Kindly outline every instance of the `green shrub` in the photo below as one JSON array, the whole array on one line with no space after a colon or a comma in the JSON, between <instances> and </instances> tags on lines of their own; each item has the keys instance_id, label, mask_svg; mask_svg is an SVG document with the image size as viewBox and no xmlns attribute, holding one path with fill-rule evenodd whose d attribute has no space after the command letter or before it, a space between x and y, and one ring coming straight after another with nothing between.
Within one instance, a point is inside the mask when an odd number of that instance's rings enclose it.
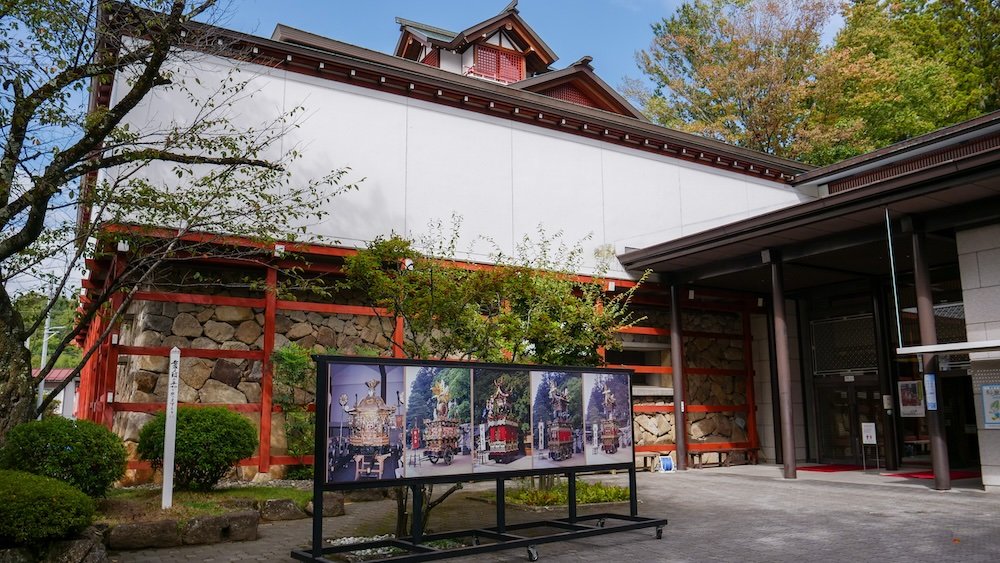
<instances>
[{"instance_id":1,"label":"green shrub","mask_svg":"<svg viewBox=\"0 0 1000 563\"><path fill-rule=\"evenodd\" d=\"M241 415L221 407L178 409L175 450L174 482L178 489L209 490L240 460L249 457L255 453L258 444L256 432L252 424ZM143 427L140 433L138 451L140 457L151 462L154 468L162 468L166 414L161 412Z\"/></svg>"},{"instance_id":2,"label":"green shrub","mask_svg":"<svg viewBox=\"0 0 1000 563\"><path fill-rule=\"evenodd\" d=\"M104 496L113 483L123 476L126 468L127 453L121 439L103 426L87 421L76 421L60 417L52 417L18 425L8 433L6 444L0 452L0 468L17 470L59 479L94 497Z\"/></svg>"},{"instance_id":3,"label":"green shrub","mask_svg":"<svg viewBox=\"0 0 1000 563\"><path fill-rule=\"evenodd\" d=\"M568 503L568 485L564 480L560 480L554 487L546 489L524 486L506 490L506 501L531 506L549 506L564 505ZM629 500L629 491L627 487L612 485L606 485L601 482L591 483L577 479L576 484L577 503L582 504L613 502L621 502Z\"/></svg>"},{"instance_id":4,"label":"green shrub","mask_svg":"<svg viewBox=\"0 0 1000 563\"><path fill-rule=\"evenodd\" d=\"M0 545L19 545L32 546L42 542L67 537L80 531L90 524L95 510L95 502L84 493L59 480L18 471L0 470Z\"/></svg>"}]
</instances>

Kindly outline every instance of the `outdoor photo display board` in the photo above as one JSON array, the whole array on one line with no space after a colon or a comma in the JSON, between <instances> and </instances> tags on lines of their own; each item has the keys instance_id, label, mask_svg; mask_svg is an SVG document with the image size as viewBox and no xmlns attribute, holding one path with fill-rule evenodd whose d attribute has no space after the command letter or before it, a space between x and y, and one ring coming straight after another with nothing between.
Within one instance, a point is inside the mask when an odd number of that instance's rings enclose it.
<instances>
[{"instance_id":1,"label":"outdoor photo display board","mask_svg":"<svg viewBox=\"0 0 1000 563\"><path fill-rule=\"evenodd\" d=\"M634 463L631 409L631 371L614 369L462 363L332 356L318 356L318 440L325 451L321 481L328 487L383 486L424 481L454 481L488 479L503 473L511 476L617 467Z\"/></svg>"}]
</instances>

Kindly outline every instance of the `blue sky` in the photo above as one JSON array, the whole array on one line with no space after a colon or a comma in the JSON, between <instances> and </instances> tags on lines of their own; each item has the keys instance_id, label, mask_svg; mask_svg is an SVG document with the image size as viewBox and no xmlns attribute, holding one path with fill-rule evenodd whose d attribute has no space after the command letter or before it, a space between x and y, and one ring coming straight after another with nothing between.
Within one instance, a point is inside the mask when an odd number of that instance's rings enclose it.
<instances>
[{"instance_id":1,"label":"blue sky","mask_svg":"<svg viewBox=\"0 0 1000 563\"><path fill-rule=\"evenodd\" d=\"M269 37L275 24L280 23L378 51L392 52L399 36L399 29L393 20L397 16L452 30L458 31L499 13L510 0L433 0L422 2L399 0L348 1L344 0L233 0L228 21L219 22L222 26ZM624 76L640 76L634 61L634 52L647 46L652 38L650 24L672 13L681 0L520 0L518 7L521 15L560 57L554 66L561 69L587 54L594 57L593 65L599 75L614 87L619 87Z\"/></svg>"}]
</instances>

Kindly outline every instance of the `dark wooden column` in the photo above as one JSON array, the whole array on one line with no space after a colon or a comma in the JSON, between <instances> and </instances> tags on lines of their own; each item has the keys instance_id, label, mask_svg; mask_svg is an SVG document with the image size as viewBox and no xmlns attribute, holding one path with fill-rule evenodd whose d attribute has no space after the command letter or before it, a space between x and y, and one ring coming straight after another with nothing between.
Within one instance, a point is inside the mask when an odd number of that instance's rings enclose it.
<instances>
[{"instance_id":1,"label":"dark wooden column","mask_svg":"<svg viewBox=\"0 0 1000 563\"><path fill-rule=\"evenodd\" d=\"M794 424L792 397L791 373L783 280L783 270L781 257L778 250L772 249L762 253L765 263L769 262L771 266L772 282L772 303L775 345L775 360L778 377L779 399L783 468L783 474L786 479L793 479L797 477L795 453Z\"/></svg>"},{"instance_id":2,"label":"dark wooden column","mask_svg":"<svg viewBox=\"0 0 1000 563\"><path fill-rule=\"evenodd\" d=\"M920 344L925 346L937 344L932 292L926 260L924 255L925 235L916 229L912 234L915 288L920 338ZM932 467L934 475L935 490L950 490L950 471L948 459L948 451L940 411L927 408L926 413L929 435ZM923 354L921 363L925 381L929 374L937 382L937 354ZM937 389L937 405L943 404L939 385L934 385Z\"/></svg>"},{"instance_id":3,"label":"dark wooden column","mask_svg":"<svg viewBox=\"0 0 1000 563\"><path fill-rule=\"evenodd\" d=\"M679 289L676 285L671 285L671 323L670 327L672 371L674 402L674 428L678 470L686 470L687 458L687 430L684 397L683 349L682 336Z\"/></svg>"},{"instance_id":4,"label":"dark wooden column","mask_svg":"<svg viewBox=\"0 0 1000 563\"><path fill-rule=\"evenodd\" d=\"M872 295L873 317L875 323L880 394L884 397L895 397L895 382L892 376L891 359L892 341L887 328L891 323L887 318L887 306L881 283L877 278L873 278L870 284ZM882 438L885 454L885 469L894 471L899 469L898 436L894 404L888 409L882 408L880 411L884 425Z\"/></svg>"}]
</instances>

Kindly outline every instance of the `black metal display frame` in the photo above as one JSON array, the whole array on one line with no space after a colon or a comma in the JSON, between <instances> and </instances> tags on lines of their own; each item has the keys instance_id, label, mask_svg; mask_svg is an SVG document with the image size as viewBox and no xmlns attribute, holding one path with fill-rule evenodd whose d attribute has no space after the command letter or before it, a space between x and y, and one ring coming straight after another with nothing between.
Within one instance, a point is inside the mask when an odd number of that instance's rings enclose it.
<instances>
[{"instance_id":1,"label":"black metal display frame","mask_svg":"<svg viewBox=\"0 0 1000 563\"><path fill-rule=\"evenodd\" d=\"M612 373L628 373L631 394L631 370L580 367L407 360L334 356L316 356L317 375L314 465L324 467L324 471L314 471L312 548L291 551L292 558L301 561L326 563L331 561L323 556L362 550L389 547L401 549L404 553L373 561L411 562L435 560L526 547L529 561L538 560L537 545L654 527L656 538L660 539L668 520L638 516L635 459L628 463L581 466L577 468L554 468L496 472L485 474L468 474L328 484L326 473L326 427L328 423L329 365L335 363L365 364L369 365L440 366L517 370ZM327 547L323 545L323 492L380 487L410 487L414 506L423 506L423 484L488 481L496 483L496 525L492 527L453 530L425 535L421 510L413 510L409 536ZM505 483L511 477L563 474L568 478L568 517L512 524L506 524ZM577 513L576 478L578 474L601 472L611 470L626 470L629 478L629 514L603 513L582 516ZM436 548L426 543L446 539L471 539L472 545L446 549ZM521 535L516 532L548 527L559 532L541 535Z\"/></svg>"}]
</instances>

